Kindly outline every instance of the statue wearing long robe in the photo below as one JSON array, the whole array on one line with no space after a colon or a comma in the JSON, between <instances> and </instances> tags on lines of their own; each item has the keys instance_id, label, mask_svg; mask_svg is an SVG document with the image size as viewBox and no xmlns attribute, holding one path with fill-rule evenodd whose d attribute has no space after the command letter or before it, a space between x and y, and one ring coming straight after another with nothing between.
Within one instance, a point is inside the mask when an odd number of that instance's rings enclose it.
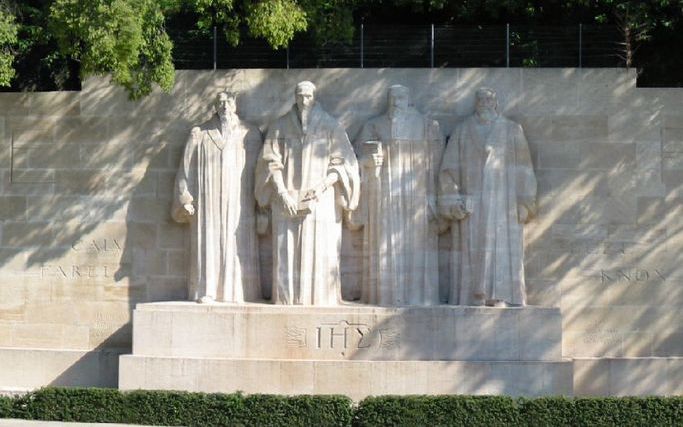
<instances>
[{"instance_id":1,"label":"statue wearing long robe","mask_svg":"<svg viewBox=\"0 0 683 427\"><path fill-rule=\"evenodd\" d=\"M523 224L535 211L536 182L527 142L521 126L497 114L489 124L482 124L475 114L458 126L451 136L446 149L439 176L439 210L448 209L456 199L469 213L459 221L459 239L453 241L453 254L461 259L452 259L451 285L449 302L453 304L470 305L491 305L495 302L511 305L526 305L523 257Z\"/></svg>"},{"instance_id":2,"label":"statue wearing long robe","mask_svg":"<svg viewBox=\"0 0 683 427\"><path fill-rule=\"evenodd\" d=\"M191 300L211 300L237 303L261 299L258 253L258 245L255 226L254 170L262 143L260 130L242 121L235 115L224 126L217 116L198 127L192 129L176 178L172 217L179 222L191 223L189 279L189 296ZM183 207L189 204L194 205L194 214L190 215Z\"/></svg>"},{"instance_id":3,"label":"statue wearing long robe","mask_svg":"<svg viewBox=\"0 0 683 427\"><path fill-rule=\"evenodd\" d=\"M275 304L318 305L335 305L341 301L340 260L343 210L354 210L358 202L360 182L357 161L345 130L316 103L311 108L303 125L295 106L286 114L275 121L269 128L257 169L256 186L256 195L259 205L271 208L273 244L273 286L272 299ZM275 183L276 175L281 175L287 192L296 202L302 202L308 190L320 187L330 175L335 173L339 176L332 185L319 192L317 199L306 202L306 208L302 208L299 215L293 216L289 214L280 200Z\"/></svg>"},{"instance_id":4,"label":"statue wearing long robe","mask_svg":"<svg viewBox=\"0 0 683 427\"><path fill-rule=\"evenodd\" d=\"M433 305L439 303L438 250L438 232L436 224L436 178L445 143L437 122L425 117L412 107L408 107L404 111L386 114L371 120L365 124L355 142L355 148L361 158L362 172L361 199L359 208L351 217L355 227L363 226L363 261L361 299L363 303L387 306L412 305ZM373 150L367 141L381 142L380 148L383 159L381 166L368 165L368 150Z\"/></svg>"}]
</instances>

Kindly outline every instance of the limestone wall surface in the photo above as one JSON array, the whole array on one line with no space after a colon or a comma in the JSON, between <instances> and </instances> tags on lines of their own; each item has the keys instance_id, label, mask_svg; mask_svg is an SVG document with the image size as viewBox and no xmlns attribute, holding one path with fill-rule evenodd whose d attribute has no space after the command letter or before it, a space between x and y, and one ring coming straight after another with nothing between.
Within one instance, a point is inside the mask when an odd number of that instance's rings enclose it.
<instances>
[{"instance_id":1,"label":"limestone wall surface","mask_svg":"<svg viewBox=\"0 0 683 427\"><path fill-rule=\"evenodd\" d=\"M138 102L129 101L124 91L111 85L106 78L87 79L81 92L0 93L0 272L0 388L18 389L49 385L116 385L117 354L130 352L132 311L136 303L185 299L186 227L173 223L169 213L174 176L191 127L210 118L214 94L220 90L239 91L238 110L242 118L262 128L293 105L293 85L307 79L318 85L317 97L327 111L341 120L352 140L366 120L385 111L387 87L397 83L410 87L417 108L437 119L447 135L458 121L473 111L474 91L482 85L497 89L503 113L524 126L539 184L540 215L525 228L526 276L530 304L561 308L563 319L563 357L579 359L575 375L575 393L620 394L627 384L652 384L636 392L683 393L675 388L661 388L650 373L656 371L665 379L680 371L683 355L683 95L683 89L636 89L636 71L619 69L353 69L178 71L172 94L156 93ZM347 298L358 297L360 235L346 231L343 247L343 291ZM269 293L269 239L262 239L263 292ZM441 276L443 294L447 288L449 237L443 236ZM629 369L620 369L616 386L613 358L630 360Z\"/></svg>"}]
</instances>

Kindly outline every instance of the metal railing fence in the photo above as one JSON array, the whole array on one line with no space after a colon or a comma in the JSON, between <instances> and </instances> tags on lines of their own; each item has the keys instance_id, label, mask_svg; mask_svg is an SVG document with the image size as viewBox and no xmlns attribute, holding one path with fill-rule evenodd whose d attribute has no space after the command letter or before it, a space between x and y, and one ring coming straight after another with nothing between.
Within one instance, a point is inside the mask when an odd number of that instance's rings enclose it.
<instances>
[{"instance_id":1,"label":"metal railing fence","mask_svg":"<svg viewBox=\"0 0 683 427\"><path fill-rule=\"evenodd\" d=\"M239 46L234 48L227 43L221 31L214 31L212 35L203 35L190 29L172 29L169 33L174 43L174 60L177 69L248 68L331 68L430 67L621 67L625 65L622 52L621 35L616 27L592 25L550 26L494 25L470 26L432 25L415 26L399 25L365 25L359 26L350 43L333 43L322 46L316 44L309 34L298 35L286 49L274 50L263 40L244 38Z\"/></svg>"}]
</instances>

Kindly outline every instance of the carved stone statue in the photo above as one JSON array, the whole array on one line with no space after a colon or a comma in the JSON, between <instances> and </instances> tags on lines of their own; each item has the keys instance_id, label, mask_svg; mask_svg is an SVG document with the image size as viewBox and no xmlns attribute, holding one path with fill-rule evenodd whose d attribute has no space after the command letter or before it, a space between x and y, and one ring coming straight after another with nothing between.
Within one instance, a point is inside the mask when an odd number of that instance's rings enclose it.
<instances>
[{"instance_id":1,"label":"carved stone statue","mask_svg":"<svg viewBox=\"0 0 683 427\"><path fill-rule=\"evenodd\" d=\"M359 155L362 171L361 199L359 209L350 216L352 226L364 227L364 258L361 293L361 302L386 306L407 305L431 305L439 303L438 259L438 235L436 201L436 178L444 146L444 140L437 122L426 117L410 105L409 89L399 84L389 88L387 113L365 123L355 142L356 151Z\"/></svg>"},{"instance_id":2,"label":"carved stone statue","mask_svg":"<svg viewBox=\"0 0 683 427\"><path fill-rule=\"evenodd\" d=\"M209 121L192 129L176 178L172 215L175 221L191 223L189 279L189 298L204 303L216 301L240 303L246 300L256 300L261 299L257 239L255 225L254 172L256 163L262 144L260 131L255 127L244 122L236 115L236 96L222 91L217 96L215 104L216 115Z\"/></svg>"},{"instance_id":3,"label":"carved stone statue","mask_svg":"<svg viewBox=\"0 0 683 427\"><path fill-rule=\"evenodd\" d=\"M499 115L496 93L492 89L482 88L476 92L476 112L456 128L449 140L439 174L439 211L446 218L460 221L459 233L452 233L460 239L453 242L453 253L461 259L453 259L451 265L461 270L453 273L451 280L450 303L465 305L522 306L526 303L523 260L523 226L535 213L537 186L527 142L521 126Z\"/></svg>"},{"instance_id":4,"label":"carved stone statue","mask_svg":"<svg viewBox=\"0 0 683 427\"><path fill-rule=\"evenodd\" d=\"M336 305L341 299L340 259L343 211L356 209L360 184L357 160L345 131L335 119L325 112L315 100L315 86L310 82L301 82L295 88L296 103L289 112L275 121L269 128L257 169L256 182L256 197L259 205L271 207L273 244L273 286L272 299L275 304Z\"/></svg>"}]
</instances>

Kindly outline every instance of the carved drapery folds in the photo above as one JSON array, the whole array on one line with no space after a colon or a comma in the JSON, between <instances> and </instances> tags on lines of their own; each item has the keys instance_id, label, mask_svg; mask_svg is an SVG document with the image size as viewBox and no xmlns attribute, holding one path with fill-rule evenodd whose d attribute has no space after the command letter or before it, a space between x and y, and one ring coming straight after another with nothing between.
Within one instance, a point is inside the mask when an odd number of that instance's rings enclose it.
<instances>
[{"instance_id":1,"label":"carved drapery folds","mask_svg":"<svg viewBox=\"0 0 683 427\"><path fill-rule=\"evenodd\" d=\"M408 88L397 85L389 88L387 113L367 122L356 139L356 148L362 167L361 207L350 217L350 223L357 228L363 227L363 260L361 302L386 306L413 305L435 305L439 303L438 244L436 201L436 176L445 143L437 122L425 117L410 105Z\"/></svg>"},{"instance_id":2,"label":"carved drapery folds","mask_svg":"<svg viewBox=\"0 0 683 427\"><path fill-rule=\"evenodd\" d=\"M456 259L451 260L451 280L449 303L463 305L522 306L526 304L523 259L523 226L535 213L536 182L526 139L520 125L499 115L496 93L487 87L476 92L475 113L457 126L450 139L441 166L440 174L439 209L442 216L458 222L459 233L453 233L453 255Z\"/></svg>"},{"instance_id":3,"label":"carved drapery folds","mask_svg":"<svg viewBox=\"0 0 683 427\"><path fill-rule=\"evenodd\" d=\"M219 93L216 99L216 115L209 121L192 129L177 174L171 215L177 222L190 222L189 299L205 302L216 301L238 303L260 299L260 281L254 193L254 169L262 143L260 131L255 127L240 120L236 113L235 96L227 93Z\"/></svg>"},{"instance_id":4,"label":"carved drapery folds","mask_svg":"<svg viewBox=\"0 0 683 427\"><path fill-rule=\"evenodd\" d=\"M438 305L439 300L439 232L453 228L448 303L458 305L524 306L523 225L535 215L536 182L522 126L498 114L496 91L484 87L476 92L475 113L458 124L446 143L438 122L419 112L411 103L409 89L399 85L389 87L387 112L364 123L352 146L344 128L317 103L315 84L301 81L294 90L294 103L288 112L268 125L264 142L258 129L241 121L235 112L235 96L219 93L216 106L217 116L192 131L177 175L172 215L178 222L190 222L190 298L203 302L219 301L236 303L261 300L257 230L272 232L272 303L290 305L335 305L341 303L341 263L342 223L362 234L361 303L381 306Z\"/></svg>"},{"instance_id":5,"label":"carved drapery folds","mask_svg":"<svg viewBox=\"0 0 683 427\"><path fill-rule=\"evenodd\" d=\"M269 128L257 169L256 192L259 205L271 208L273 259L273 284L272 299L274 303L289 305L335 305L341 302L341 282L340 263L343 211L356 209L360 190L357 160L345 131L334 118L325 112L315 99L315 87L310 81L297 84L295 93L296 103L289 112L275 121Z\"/></svg>"}]
</instances>

